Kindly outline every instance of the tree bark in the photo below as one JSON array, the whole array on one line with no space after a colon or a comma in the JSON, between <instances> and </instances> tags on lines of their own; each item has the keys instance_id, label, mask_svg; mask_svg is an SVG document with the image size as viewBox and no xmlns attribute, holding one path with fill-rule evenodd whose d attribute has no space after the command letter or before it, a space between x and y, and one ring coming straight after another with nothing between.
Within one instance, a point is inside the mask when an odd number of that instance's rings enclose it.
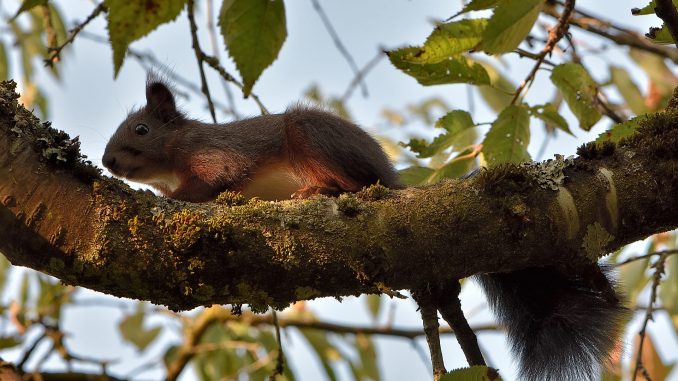
<instances>
[{"instance_id":1,"label":"tree bark","mask_svg":"<svg viewBox=\"0 0 678 381\"><path fill-rule=\"evenodd\" d=\"M248 201L227 191L216 202L201 204L180 202L133 190L119 180L104 177L79 155L78 142L44 124L18 104L13 81L0 83L0 250L12 263L48 273L66 282L122 297L146 300L178 310L217 303L250 304L256 312L271 306L281 308L296 300L392 291L438 285L478 273L519 270L527 267L566 266L598 258L623 245L678 226L678 128L674 109L647 118L634 136L618 144L582 146L579 157L518 166L500 166L463 181L446 181L433 186L393 191L375 185L356 194L280 202Z\"/></svg>"}]
</instances>

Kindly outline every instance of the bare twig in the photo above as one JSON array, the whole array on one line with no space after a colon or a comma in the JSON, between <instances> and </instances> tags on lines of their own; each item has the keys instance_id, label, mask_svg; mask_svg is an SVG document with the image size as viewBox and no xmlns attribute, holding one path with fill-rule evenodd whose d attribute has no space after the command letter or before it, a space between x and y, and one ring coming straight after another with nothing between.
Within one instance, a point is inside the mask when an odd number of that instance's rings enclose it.
<instances>
[{"instance_id":1,"label":"bare twig","mask_svg":"<svg viewBox=\"0 0 678 381\"><path fill-rule=\"evenodd\" d=\"M511 104L515 104L523 91L534 81L536 74L547 55L550 55L558 43L567 32L569 27L569 21L575 6L575 0L566 0L563 11L558 20L557 25L550 30L548 39L543 49L538 55L534 66L524 81L520 84L513 97Z\"/></svg>"},{"instance_id":2,"label":"bare twig","mask_svg":"<svg viewBox=\"0 0 678 381\"><path fill-rule=\"evenodd\" d=\"M215 23L213 22L214 18L214 7L213 0L206 0L206 26L210 40L212 51L212 55L218 59L220 59L220 52ZM232 91L228 82L221 78L222 86L228 103L230 108L230 112L236 120L241 118L237 111Z\"/></svg>"},{"instance_id":3,"label":"bare twig","mask_svg":"<svg viewBox=\"0 0 678 381\"><path fill-rule=\"evenodd\" d=\"M273 374L269 378L270 381L275 381L276 375L283 375L284 369L284 364L285 360L284 355L281 339L280 325L278 319L277 312L272 308L272 316L278 348L278 352L276 362L276 367Z\"/></svg>"},{"instance_id":4,"label":"bare twig","mask_svg":"<svg viewBox=\"0 0 678 381\"><path fill-rule=\"evenodd\" d=\"M476 336L474 332L469 325L463 313L458 295L461 290L461 286L458 280L453 280L445 287L440 290L436 294L436 302L439 310L443 318L455 332L455 336L470 366L479 365L485 365L485 361L480 349Z\"/></svg>"},{"instance_id":5,"label":"bare twig","mask_svg":"<svg viewBox=\"0 0 678 381\"><path fill-rule=\"evenodd\" d=\"M656 15L663 20L671 35L675 43L678 48L678 11L671 0L656 0L655 3L656 4L655 11Z\"/></svg>"},{"instance_id":6,"label":"bare twig","mask_svg":"<svg viewBox=\"0 0 678 381\"><path fill-rule=\"evenodd\" d=\"M645 38L634 31L614 25L614 24L597 16L582 11L577 9L574 13L579 17L571 17L569 23L583 30L600 36L613 42L618 45L622 45L631 47L658 55L669 59L678 64L678 50L668 47L655 44L649 41ZM554 6L545 6L542 12L547 15L557 18L560 17Z\"/></svg>"},{"instance_id":7,"label":"bare twig","mask_svg":"<svg viewBox=\"0 0 678 381\"><path fill-rule=\"evenodd\" d=\"M658 260L653 266L655 269L651 291L650 302L644 318L642 326L639 332L639 338L640 338L636 363L632 380L636 380L639 371L642 372L645 377L648 381L652 381L649 376L642 363L642 351L646 334L646 329L649 321L653 319L653 307L657 297L657 290L663 274L665 270L665 261L667 257L667 254L661 254Z\"/></svg>"},{"instance_id":8,"label":"bare twig","mask_svg":"<svg viewBox=\"0 0 678 381\"><path fill-rule=\"evenodd\" d=\"M68 44L72 43L77 35L82 31L84 27L97 17L100 14L106 10L106 5L102 2L97 6L95 8L91 14L81 23L75 26L70 32L68 37L65 42L60 45L56 46L48 46L48 56L44 61L46 66L51 66L55 62L59 60L61 52Z\"/></svg>"},{"instance_id":9,"label":"bare twig","mask_svg":"<svg viewBox=\"0 0 678 381\"><path fill-rule=\"evenodd\" d=\"M423 326L430 352L433 371L433 375L434 381L439 381L446 372L443 359L442 351L440 343L438 315L437 314L437 307L435 299L429 290L423 289L412 291L412 295L419 307L423 324Z\"/></svg>"},{"instance_id":10,"label":"bare twig","mask_svg":"<svg viewBox=\"0 0 678 381\"><path fill-rule=\"evenodd\" d=\"M365 84L362 80L362 77L356 63L351 55L341 41L331 22L325 13L323 9L317 0L310 0L313 6L331 37L335 45L339 51L344 57L361 85L363 96L367 96L367 88Z\"/></svg>"},{"instance_id":11,"label":"bare twig","mask_svg":"<svg viewBox=\"0 0 678 381\"><path fill-rule=\"evenodd\" d=\"M614 264L615 267L617 267L625 265L632 262L649 258L653 256L662 255L668 256L676 254L678 254L678 249L674 249L672 250L667 250L654 252L629 258L621 262Z\"/></svg>"},{"instance_id":12,"label":"bare twig","mask_svg":"<svg viewBox=\"0 0 678 381\"><path fill-rule=\"evenodd\" d=\"M352 81L351 81L341 97L341 101L344 102L348 100L359 83L363 82L366 75L370 71L385 57L384 49L380 47L377 54L360 69L356 74Z\"/></svg>"},{"instance_id":13,"label":"bare twig","mask_svg":"<svg viewBox=\"0 0 678 381\"><path fill-rule=\"evenodd\" d=\"M214 105L212 101L203 66L203 58L204 54L200 47L197 32L197 26L194 15L194 0L188 0L186 5L191 34L192 45L198 65L201 81L201 89L206 98L211 116L214 123L217 123Z\"/></svg>"},{"instance_id":14,"label":"bare twig","mask_svg":"<svg viewBox=\"0 0 678 381\"><path fill-rule=\"evenodd\" d=\"M223 79L236 85L238 88L243 89L244 86L238 80L225 70L225 68L221 65L219 60L215 57L202 53L202 60L210 66L221 75ZM258 96L253 93L250 93L250 97L252 97L259 107L262 114L269 114L269 112L260 100Z\"/></svg>"}]
</instances>

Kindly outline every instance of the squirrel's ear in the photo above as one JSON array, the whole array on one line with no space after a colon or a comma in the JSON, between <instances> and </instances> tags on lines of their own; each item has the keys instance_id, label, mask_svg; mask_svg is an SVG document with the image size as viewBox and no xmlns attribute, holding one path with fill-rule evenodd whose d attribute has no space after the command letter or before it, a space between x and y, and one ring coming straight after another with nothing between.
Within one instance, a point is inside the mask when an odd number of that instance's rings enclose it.
<instances>
[{"instance_id":1,"label":"squirrel's ear","mask_svg":"<svg viewBox=\"0 0 678 381\"><path fill-rule=\"evenodd\" d=\"M164 83L157 81L148 81L146 89L146 97L147 103L146 107L147 111L151 113L163 122L168 122L180 115L176 107L174 96L169 88Z\"/></svg>"}]
</instances>

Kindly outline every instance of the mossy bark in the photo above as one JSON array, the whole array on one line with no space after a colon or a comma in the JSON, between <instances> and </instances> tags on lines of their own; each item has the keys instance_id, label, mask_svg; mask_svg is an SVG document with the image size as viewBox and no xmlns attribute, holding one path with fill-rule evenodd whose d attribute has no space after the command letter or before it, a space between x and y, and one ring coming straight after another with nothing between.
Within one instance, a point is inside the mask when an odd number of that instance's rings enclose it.
<instances>
[{"instance_id":1,"label":"mossy bark","mask_svg":"<svg viewBox=\"0 0 678 381\"><path fill-rule=\"evenodd\" d=\"M251 304L255 310L285 306L292 301L327 296L343 296L444 284L474 274L546 266L569 266L595 259L628 243L678 226L678 114L673 110L651 117L634 136L618 145L584 146L578 159L494 168L466 181L447 181L428 187L392 191L376 186L356 194L280 202L247 201L228 192L212 203L193 204L157 197L148 192L134 191L118 180L104 177L79 156L77 141L39 121L17 104L13 82L0 83L0 250L12 263L45 272L66 282L123 297L143 299L178 310L217 303Z\"/></svg>"}]
</instances>

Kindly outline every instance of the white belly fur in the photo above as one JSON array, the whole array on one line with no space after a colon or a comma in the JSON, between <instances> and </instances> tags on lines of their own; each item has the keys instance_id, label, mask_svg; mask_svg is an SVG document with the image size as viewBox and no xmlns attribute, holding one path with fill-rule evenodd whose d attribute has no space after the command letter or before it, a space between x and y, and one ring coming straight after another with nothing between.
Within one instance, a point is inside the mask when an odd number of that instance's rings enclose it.
<instances>
[{"instance_id":1,"label":"white belly fur","mask_svg":"<svg viewBox=\"0 0 678 381\"><path fill-rule=\"evenodd\" d=\"M304 186L302 181L296 176L288 165L282 164L267 165L265 170L259 171L253 176L243 188L240 192L247 198L257 197L263 200L272 201L289 199L292 194Z\"/></svg>"}]
</instances>

